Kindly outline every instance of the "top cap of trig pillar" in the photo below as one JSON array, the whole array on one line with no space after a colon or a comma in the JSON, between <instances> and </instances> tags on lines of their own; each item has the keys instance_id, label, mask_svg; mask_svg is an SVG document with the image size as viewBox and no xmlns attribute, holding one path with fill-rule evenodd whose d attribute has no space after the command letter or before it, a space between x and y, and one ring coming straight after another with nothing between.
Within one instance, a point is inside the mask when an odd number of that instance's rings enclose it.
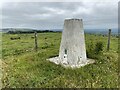
<instances>
[{"instance_id":1,"label":"top cap of trig pillar","mask_svg":"<svg viewBox=\"0 0 120 90\"><path fill-rule=\"evenodd\" d=\"M82 21L82 19L70 18L72 19L65 19L65 21Z\"/></svg>"}]
</instances>

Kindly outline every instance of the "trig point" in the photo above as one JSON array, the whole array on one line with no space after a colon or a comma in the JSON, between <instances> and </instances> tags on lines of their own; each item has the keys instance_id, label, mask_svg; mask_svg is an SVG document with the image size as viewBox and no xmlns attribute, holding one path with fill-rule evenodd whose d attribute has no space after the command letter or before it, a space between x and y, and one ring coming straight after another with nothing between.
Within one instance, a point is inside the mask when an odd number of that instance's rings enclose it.
<instances>
[{"instance_id":1,"label":"trig point","mask_svg":"<svg viewBox=\"0 0 120 90\"><path fill-rule=\"evenodd\" d=\"M86 59L86 54L85 41L84 36L83 23L82 19L66 19L64 23L64 29L62 33L62 38L60 48L59 57L62 63L63 60L66 64L73 65L77 65L79 63L86 62L87 58Z\"/></svg>"},{"instance_id":2,"label":"trig point","mask_svg":"<svg viewBox=\"0 0 120 90\"><path fill-rule=\"evenodd\" d=\"M59 53L59 57L57 57L49 59L51 61L57 63L55 64L60 64L64 66L77 67L83 66L87 64L93 63L93 60L91 60L87 59L86 54L85 41L84 34L83 23L82 19L66 19L64 22L64 29L62 33L62 37L60 47Z\"/></svg>"}]
</instances>

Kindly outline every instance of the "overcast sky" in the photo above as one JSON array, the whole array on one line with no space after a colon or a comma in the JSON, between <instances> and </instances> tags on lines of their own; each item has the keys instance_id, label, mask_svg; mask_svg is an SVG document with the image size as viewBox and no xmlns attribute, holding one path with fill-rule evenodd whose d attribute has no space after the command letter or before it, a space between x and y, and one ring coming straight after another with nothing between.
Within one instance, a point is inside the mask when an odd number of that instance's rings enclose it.
<instances>
[{"instance_id":1,"label":"overcast sky","mask_svg":"<svg viewBox=\"0 0 120 90\"><path fill-rule=\"evenodd\" d=\"M86 29L100 29L117 28L118 26L118 3L116 2L9 2L2 4L2 20L3 28L25 28L44 29L56 29L63 28L64 20L67 18L78 18L83 19L84 27Z\"/></svg>"}]
</instances>

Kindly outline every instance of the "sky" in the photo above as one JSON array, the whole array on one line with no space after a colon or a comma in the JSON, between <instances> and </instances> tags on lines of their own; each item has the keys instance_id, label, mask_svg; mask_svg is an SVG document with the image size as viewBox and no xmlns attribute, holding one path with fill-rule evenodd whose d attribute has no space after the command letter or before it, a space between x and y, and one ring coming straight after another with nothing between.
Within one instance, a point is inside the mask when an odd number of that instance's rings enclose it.
<instances>
[{"instance_id":1,"label":"sky","mask_svg":"<svg viewBox=\"0 0 120 90\"><path fill-rule=\"evenodd\" d=\"M104 0L100 2L99 1L93 2L95 1L88 1L88 0L77 2L73 2L73 0L72 1L72 2L50 2L29 2L31 1L24 2L19 0L19 2L8 2L0 3L0 9L2 9L2 13L0 13L0 16L2 16L2 18L0 18L2 21L2 27L5 28L23 28L42 29L62 29L64 24L64 20L70 18L76 18L83 19L83 24L85 29L103 29L114 28L118 28L118 1L116 0L110 0L114 2L109 2L111 1L107 0L107 2L104 2Z\"/></svg>"}]
</instances>

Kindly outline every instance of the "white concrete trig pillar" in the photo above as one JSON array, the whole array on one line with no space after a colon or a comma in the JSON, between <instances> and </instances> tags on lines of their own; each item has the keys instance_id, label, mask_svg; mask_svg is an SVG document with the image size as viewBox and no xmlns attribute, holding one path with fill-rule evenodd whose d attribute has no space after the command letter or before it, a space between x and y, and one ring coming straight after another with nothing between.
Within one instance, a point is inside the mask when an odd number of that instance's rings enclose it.
<instances>
[{"instance_id":1,"label":"white concrete trig pillar","mask_svg":"<svg viewBox=\"0 0 120 90\"><path fill-rule=\"evenodd\" d=\"M66 67L78 68L82 66L86 66L85 65L94 63L95 61L91 59L87 59L86 54L85 41L84 34L83 23L82 19L66 19L64 22L64 29L62 33L62 37L60 47L59 53L59 57L55 57L47 59L48 60L55 63L55 64L59 64Z\"/></svg>"},{"instance_id":2,"label":"white concrete trig pillar","mask_svg":"<svg viewBox=\"0 0 120 90\"><path fill-rule=\"evenodd\" d=\"M59 55L60 63L62 64L71 65L69 66L74 66L78 65L83 64L86 62L87 62L86 51L85 44L84 31L83 27L83 23L82 19L66 19L64 22L64 29L62 33L62 38L60 48Z\"/></svg>"}]
</instances>

